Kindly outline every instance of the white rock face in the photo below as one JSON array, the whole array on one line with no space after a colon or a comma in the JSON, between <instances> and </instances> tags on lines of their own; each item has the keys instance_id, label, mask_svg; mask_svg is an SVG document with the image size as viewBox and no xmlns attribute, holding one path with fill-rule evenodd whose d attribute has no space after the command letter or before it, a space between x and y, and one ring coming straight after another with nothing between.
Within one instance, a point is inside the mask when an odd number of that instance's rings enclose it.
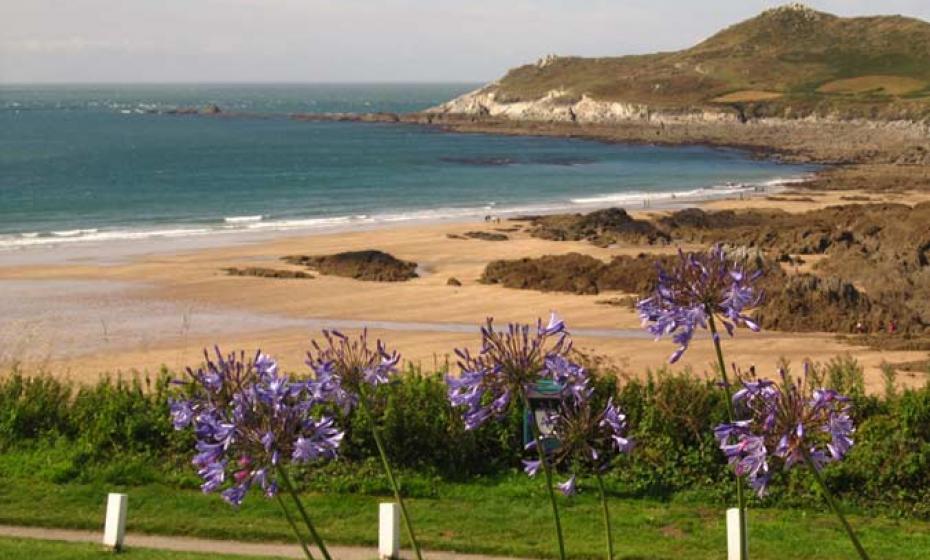
<instances>
[{"instance_id":1,"label":"white rock face","mask_svg":"<svg viewBox=\"0 0 930 560\"><path fill-rule=\"evenodd\" d=\"M492 83L425 111L434 114L485 116L498 117L521 121L554 122L575 122L581 124L618 124L636 122L658 125L695 124L726 124L739 122L738 115L732 110L697 109L685 111L660 111L643 104L596 100L586 95L576 101L571 100L564 89L551 90L544 96L535 100L510 102L502 102L497 99L497 83ZM908 120L878 121L863 119L845 119L838 115L809 115L799 118L771 117L750 120L747 124L757 126L793 126L840 122L875 128L894 128L906 133L919 140L925 140L930 131L930 121L918 122Z\"/></svg>"},{"instance_id":2,"label":"white rock face","mask_svg":"<svg viewBox=\"0 0 930 560\"><path fill-rule=\"evenodd\" d=\"M575 122L585 124L608 124L632 121L644 121L654 123L713 122L737 122L737 116L729 112L707 110L676 113L655 111L643 104L605 101L596 100L586 95L576 102L566 99L567 91L560 89L552 90L538 100L503 102L497 99L496 84L491 84L425 111L429 113L501 117L515 120L553 122Z\"/></svg>"}]
</instances>

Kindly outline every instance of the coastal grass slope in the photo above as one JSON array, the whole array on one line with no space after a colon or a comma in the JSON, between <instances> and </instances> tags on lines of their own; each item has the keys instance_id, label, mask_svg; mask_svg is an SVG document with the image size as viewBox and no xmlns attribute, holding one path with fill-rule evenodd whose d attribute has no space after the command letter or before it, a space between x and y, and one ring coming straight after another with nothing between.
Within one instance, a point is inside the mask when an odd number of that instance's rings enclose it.
<instances>
[{"instance_id":1,"label":"coastal grass slope","mask_svg":"<svg viewBox=\"0 0 930 560\"><path fill-rule=\"evenodd\" d=\"M693 47L679 51L645 55L590 58L551 55L508 72L502 79L439 109L454 112L469 98L486 107L487 99L500 104L544 102L569 106L580 101L621 103L634 106L627 112L726 112L744 119L769 116L794 117L814 115L844 118L899 119L926 119L930 113L930 22L899 16L883 16L846 18L814 10L798 3L764 11L758 16L729 27Z\"/></svg>"}]
</instances>

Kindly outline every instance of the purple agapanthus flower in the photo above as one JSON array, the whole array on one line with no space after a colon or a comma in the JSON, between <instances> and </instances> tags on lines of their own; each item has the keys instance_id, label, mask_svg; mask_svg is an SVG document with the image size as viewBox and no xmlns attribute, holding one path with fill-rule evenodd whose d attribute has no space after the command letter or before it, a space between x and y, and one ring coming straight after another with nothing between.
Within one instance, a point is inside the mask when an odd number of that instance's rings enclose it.
<instances>
[{"instance_id":1,"label":"purple agapanthus flower","mask_svg":"<svg viewBox=\"0 0 930 560\"><path fill-rule=\"evenodd\" d=\"M553 465L565 465L577 470L599 473L607 469L611 457L617 453L629 453L634 445L632 440L628 435L628 420L611 397L602 411L595 411L592 405L592 391L586 391L581 398L567 397L562 403L549 417L550 437L558 441L558 445L547 449L545 454L547 461ZM540 467L540 461L524 461L524 472L534 477ZM563 484L573 494L576 488L574 476Z\"/></svg>"},{"instance_id":2,"label":"purple agapanthus flower","mask_svg":"<svg viewBox=\"0 0 930 560\"><path fill-rule=\"evenodd\" d=\"M771 478L771 464L781 463L783 468L789 469L800 463L808 463L819 471L826 463L842 460L853 444L854 425L850 415L850 403L848 398L831 389L818 389L811 391L808 383L793 379L782 368L779 383L765 380L744 380L741 389L732 396L738 412L743 412L748 419L719 425L715 430L715 437L737 476L745 476L760 496L764 495Z\"/></svg>"},{"instance_id":3,"label":"purple agapanthus flower","mask_svg":"<svg viewBox=\"0 0 930 560\"><path fill-rule=\"evenodd\" d=\"M761 269L749 273L746 267L727 256L722 245L718 244L707 252L686 254L680 250L678 260L670 270L659 268L657 285L653 295L637 303L637 308L644 327L658 339L670 335L678 347L668 360L674 364L687 349L697 329L707 329L711 316L719 319L727 333L732 336L736 327L743 326L757 332L760 326L746 313L761 303L762 293L753 286L762 273Z\"/></svg>"},{"instance_id":4,"label":"purple agapanthus flower","mask_svg":"<svg viewBox=\"0 0 930 560\"><path fill-rule=\"evenodd\" d=\"M528 325L509 324L503 331L496 330L491 319L481 329L482 342L480 352L474 356L468 350L456 349L460 373L457 378L447 378L449 400L454 407L463 408L463 419L468 430L475 429L488 420L503 415L514 401L521 404L528 390L544 379L554 380L567 394L582 391L588 380L582 368L568 360L572 342L563 322L554 312L545 326L540 319L534 329Z\"/></svg>"},{"instance_id":5,"label":"purple agapanthus flower","mask_svg":"<svg viewBox=\"0 0 930 560\"><path fill-rule=\"evenodd\" d=\"M323 330L324 344L312 341L313 349L308 353L306 362L313 371L315 377L310 383L311 388L316 392L318 397L336 403L347 413L356 406L363 395L370 397L374 389L379 385L388 383L393 375L397 373L400 356L396 351L388 352L382 341L377 340L374 349L369 346L366 328L355 340L336 330Z\"/></svg>"},{"instance_id":6,"label":"purple agapanthus flower","mask_svg":"<svg viewBox=\"0 0 930 560\"><path fill-rule=\"evenodd\" d=\"M276 362L268 356L259 352L249 361L243 353L224 355L217 348L213 360L205 351L205 366L195 371L188 369L189 379L178 383L187 385L189 398L170 401L170 413L174 427L179 430L193 427L197 439L193 461L203 482L201 488L206 493L222 490L221 495L230 504L239 505L251 487L258 487L268 498L277 494L276 469L288 462L308 462L334 458L344 435L331 418L315 416L312 409L319 403L315 388L302 381L294 381L279 372Z\"/></svg>"}]
</instances>

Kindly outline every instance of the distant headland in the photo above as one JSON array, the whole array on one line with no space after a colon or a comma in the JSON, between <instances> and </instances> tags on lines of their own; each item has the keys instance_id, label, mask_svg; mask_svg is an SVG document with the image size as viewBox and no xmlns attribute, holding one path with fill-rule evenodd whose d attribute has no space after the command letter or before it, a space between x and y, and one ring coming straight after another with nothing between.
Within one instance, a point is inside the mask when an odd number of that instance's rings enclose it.
<instances>
[{"instance_id":1,"label":"distant headland","mask_svg":"<svg viewBox=\"0 0 930 560\"><path fill-rule=\"evenodd\" d=\"M313 121L353 121L434 125L453 131L586 137L608 141L659 144L702 144L743 148L790 161L813 161L823 163L930 164L930 22L900 16L840 17L794 3L767 10L755 17L726 28L693 47L679 51L641 55L594 58L548 55L535 62L510 70L503 78L430 109L413 113L290 113L290 119ZM224 117L247 116L210 105L200 108L179 108L166 113Z\"/></svg>"}]
</instances>

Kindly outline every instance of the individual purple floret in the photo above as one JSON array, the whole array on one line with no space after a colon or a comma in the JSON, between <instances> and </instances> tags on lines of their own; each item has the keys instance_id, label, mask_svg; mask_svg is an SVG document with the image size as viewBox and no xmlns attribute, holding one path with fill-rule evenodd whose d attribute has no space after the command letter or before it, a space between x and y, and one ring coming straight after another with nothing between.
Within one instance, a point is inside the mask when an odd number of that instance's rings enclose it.
<instances>
[{"instance_id":1,"label":"individual purple floret","mask_svg":"<svg viewBox=\"0 0 930 560\"><path fill-rule=\"evenodd\" d=\"M758 332L759 326L746 312L761 303L762 293L753 286L762 273L761 269L749 273L742 264L727 257L722 245L718 244L707 252L686 254L680 250L678 260L670 270L659 268L657 285L653 295L637 303L637 308L644 327L658 339L670 335L678 347L668 360L674 364L687 349L697 328L706 329L711 317L718 318L727 332L732 336L736 327L743 326Z\"/></svg>"},{"instance_id":2,"label":"individual purple floret","mask_svg":"<svg viewBox=\"0 0 930 560\"><path fill-rule=\"evenodd\" d=\"M378 340L373 349L368 345L367 330L363 330L358 339L352 339L337 330L323 330L324 345L312 340L313 349L307 353L306 364L312 368L316 378L309 384L318 397L336 403L347 413L357 405L360 398L379 385L388 383L397 370L400 357L396 351L389 353L382 341Z\"/></svg>"},{"instance_id":3,"label":"individual purple floret","mask_svg":"<svg viewBox=\"0 0 930 560\"><path fill-rule=\"evenodd\" d=\"M850 414L849 399L830 389L804 390L809 384L794 380L782 368L780 384L764 380L747 380L742 382L743 388L734 394L733 399L738 411L745 412L749 419L717 426L715 436L737 475L746 477L760 496L764 495L771 478L770 464L781 463L783 468L788 469L799 463L807 463L819 471L828 462L841 460L853 444L852 435L855 430Z\"/></svg>"},{"instance_id":4,"label":"individual purple floret","mask_svg":"<svg viewBox=\"0 0 930 560\"><path fill-rule=\"evenodd\" d=\"M509 324L504 330L495 330L491 317L481 329L482 342L479 354L473 355L468 350L456 349L460 371L459 377L447 379L450 404L464 409L463 418L467 430L475 429L488 420L503 415L514 401L521 404L528 390L545 378L559 383L565 393L577 393L585 390L587 379L583 369L566 358L571 350L571 341L564 323L556 314L552 314L549 323L544 326L540 319L534 329L528 325Z\"/></svg>"},{"instance_id":5,"label":"individual purple floret","mask_svg":"<svg viewBox=\"0 0 930 560\"><path fill-rule=\"evenodd\" d=\"M170 404L170 413L174 427L179 430L193 426L196 437L196 453L192 461L203 481L201 487L206 494L222 489L222 497L231 504L240 505L251 486L259 487L266 496L274 497L278 490L276 469L287 462L313 462L335 457L343 436L330 417L314 417L312 409L319 402L315 388L305 382L297 382L279 373L276 363L269 356L259 353L247 361L244 353L224 355L216 348L214 360L205 351L205 366L195 371L188 369L189 380L178 382L188 386L189 399L173 400Z\"/></svg>"},{"instance_id":6,"label":"individual purple floret","mask_svg":"<svg viewBox=\"0 0 930 560\"><path fill-rule=\"evenodd\" d=\"M572 475L569 479L564 482L560 483L556 485L558 489L563 495L568 496L574 496L577 492L576 476Z\"/></svg>"}]
</instances>

